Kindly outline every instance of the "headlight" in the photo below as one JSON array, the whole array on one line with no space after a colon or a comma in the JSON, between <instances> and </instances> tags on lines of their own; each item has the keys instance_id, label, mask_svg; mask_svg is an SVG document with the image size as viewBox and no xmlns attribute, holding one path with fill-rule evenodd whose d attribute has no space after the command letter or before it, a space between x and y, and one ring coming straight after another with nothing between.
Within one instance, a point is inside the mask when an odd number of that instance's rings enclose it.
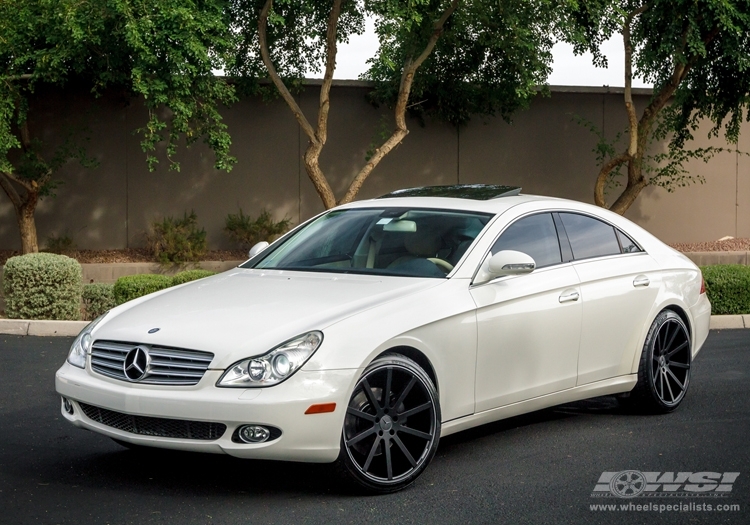
<instances>
[{"instance_id":1,"label":"headlight","mask_svg":"<svg viewBox=\"0 0 750 525\"><path fill-rule=\"evenodd\" d=\"M265 387L275 385L288 378L302 366L319 347L323 339L323 334L317 330L297 337L279 346L262 356L245 359L230 366L218 381L217 386L222 387Z\"/></svg>"},{"instance_id":2,"label":"headlight","mask_svg":"<svg viewBox=\"0 0 750 525\"><path fill-rule=\"evenodd\" d=\"M86 355L90 352L93 341L91 333L97 325L106 315L105 313L86 326L78 335L71 346L67 360L70 364L80 368L85 368L86 359Z\"/></svg>"}]
</instances>

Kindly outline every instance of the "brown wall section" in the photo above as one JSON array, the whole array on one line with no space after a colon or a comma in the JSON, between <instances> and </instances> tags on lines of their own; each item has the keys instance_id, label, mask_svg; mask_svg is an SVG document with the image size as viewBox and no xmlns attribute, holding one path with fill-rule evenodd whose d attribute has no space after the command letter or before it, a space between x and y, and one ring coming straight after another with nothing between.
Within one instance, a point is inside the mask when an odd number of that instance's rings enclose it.
<instances>
[{"instance_id":1,"label":"brown wall section","mask_svg":"<svg viewBox=\"0 0 750 525\"><path fill-rule=\"evenodd\" d=\"M72 162L64 168L56 198L45 198L39 206L37 223L42 246L49 235L69 234L80 248L107 249L142 245L150 221L194 209L207 232L210 247L232 246L222 230L226 215L241 207L245 213L257 214L264 206L279 219L288 216L296 223L322 211L322 204L306 174L301 156L308 142L287 107L280 101L242 100L223 113L233 139L232 152L239 160L230 174L213 169L213 154L201 143L180 151L181 172L170 171L162 154L156 172L149 172L140 145L141 137L133 131L146 122L144 107L128 103L114 95L102 98L92 107L84 96L72 92L56 92L43 96L32 128L52 143L85 118L89 123L91 139L88 151L98 159L100 167L89 171ZM464 183L497 183L523 186L525 193L545 194L591 202L597 169L593 152L596 137L575 121L577 115L600 126L610 138L627 125L621 93L605 88L552 88L551 98L538 97L527 111L519 112L510 125L499 118L474 118L469 125L458 130L441 122L427 122L424 127L411 118L409 135L374 171L361 190L359 198L372 198L399 188L422 185ZM671 194L660 188L647 188L626 215L667 242L711 241L727 235L750 237L750 157L725 152L707 164L692 162L690 171L704 175L707 183L681 188ZM339 82L332 91L328 141L320 162L339 198L364 162L366 153L385 121L390 129L393 116L384 108L375 108L364 99L368 87L358 82ZM0 195L0 249L19 249L20 243L12 207L5 196ZM311 85L298 99L311 121L315 119L319 88ZM648 102L648 92L641 90L635 99L640 108ZM697 133L698 146L707 145L706 128ZM741 151L750 151L746 132L740 142ZM726 146L720 139L710 143Z\"/></svg>"}]
</instances>

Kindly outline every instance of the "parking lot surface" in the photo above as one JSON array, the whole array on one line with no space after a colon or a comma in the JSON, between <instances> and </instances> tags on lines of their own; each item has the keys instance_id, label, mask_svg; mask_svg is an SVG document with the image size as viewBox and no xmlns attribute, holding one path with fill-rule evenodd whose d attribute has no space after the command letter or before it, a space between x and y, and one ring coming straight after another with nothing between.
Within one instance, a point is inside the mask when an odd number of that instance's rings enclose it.
<instances>
[{"instance_id":1,"label":"parking lot surface","mask_svg":"<svg viewBox=\"0 0 750 525\"><path fill-rule=\"evenodd\" d=\"M54 388L54 373L64 360L72 338L0 336L0 524L212 524L447 523L750 523L750 330L713 331L693 366L693 375L687 398L677 412L664 416L635 415L622 410L614 398L606 397L567 405L491 424L442 439L436 458L414 485L402 492L385 496L360 496L338 486L329 466L240 460L226 456L158 451L146 454L130 451L102 436L78 429L63 420ZM711 487L703 486L702 496L620 498L598 481L626 471L636 472L630 476L662 476L696 473L739 474L721 499Z\"/></svg>"}]
</instances>

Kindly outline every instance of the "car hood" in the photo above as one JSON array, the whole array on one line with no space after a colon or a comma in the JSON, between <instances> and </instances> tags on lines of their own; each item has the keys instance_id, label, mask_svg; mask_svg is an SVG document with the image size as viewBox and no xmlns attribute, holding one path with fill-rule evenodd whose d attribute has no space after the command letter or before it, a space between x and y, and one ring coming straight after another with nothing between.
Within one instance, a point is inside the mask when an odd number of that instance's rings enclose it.
<instances>
[{"instance_id":1,"label":"car hood","mask_svg":"<svg viewBox=\"0 0 750 525\"><path fill-rule=\"evenodd\" d=\"M125 304L112 311L93 333L95 339L159 345L213 352L216 356L209 367L224 369L238 360L265 353L282 343L304 332L324 329L332 324L370 308L440 284L442 279L355 275L246 269L238 268L221 274L189 283ZM148 332L158 328L154 334Z\"/></svg>"}]
</instances>

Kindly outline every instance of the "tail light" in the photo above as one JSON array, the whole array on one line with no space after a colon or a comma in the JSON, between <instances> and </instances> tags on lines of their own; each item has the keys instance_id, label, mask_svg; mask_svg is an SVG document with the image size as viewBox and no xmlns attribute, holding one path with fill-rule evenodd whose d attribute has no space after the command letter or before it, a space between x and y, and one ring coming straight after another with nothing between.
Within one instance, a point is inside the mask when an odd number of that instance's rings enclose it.
<instances>
[{"instance_id":1,"label":"tail light","mask_svg":"<svg viewBox=\"0 0 750 525\"><path fill-rule=\"evenodd\" d=\"M706 293L705 282L703 277L701 274L701 281L700 294L704 294Z\"/></svg>"}]
</instances>

